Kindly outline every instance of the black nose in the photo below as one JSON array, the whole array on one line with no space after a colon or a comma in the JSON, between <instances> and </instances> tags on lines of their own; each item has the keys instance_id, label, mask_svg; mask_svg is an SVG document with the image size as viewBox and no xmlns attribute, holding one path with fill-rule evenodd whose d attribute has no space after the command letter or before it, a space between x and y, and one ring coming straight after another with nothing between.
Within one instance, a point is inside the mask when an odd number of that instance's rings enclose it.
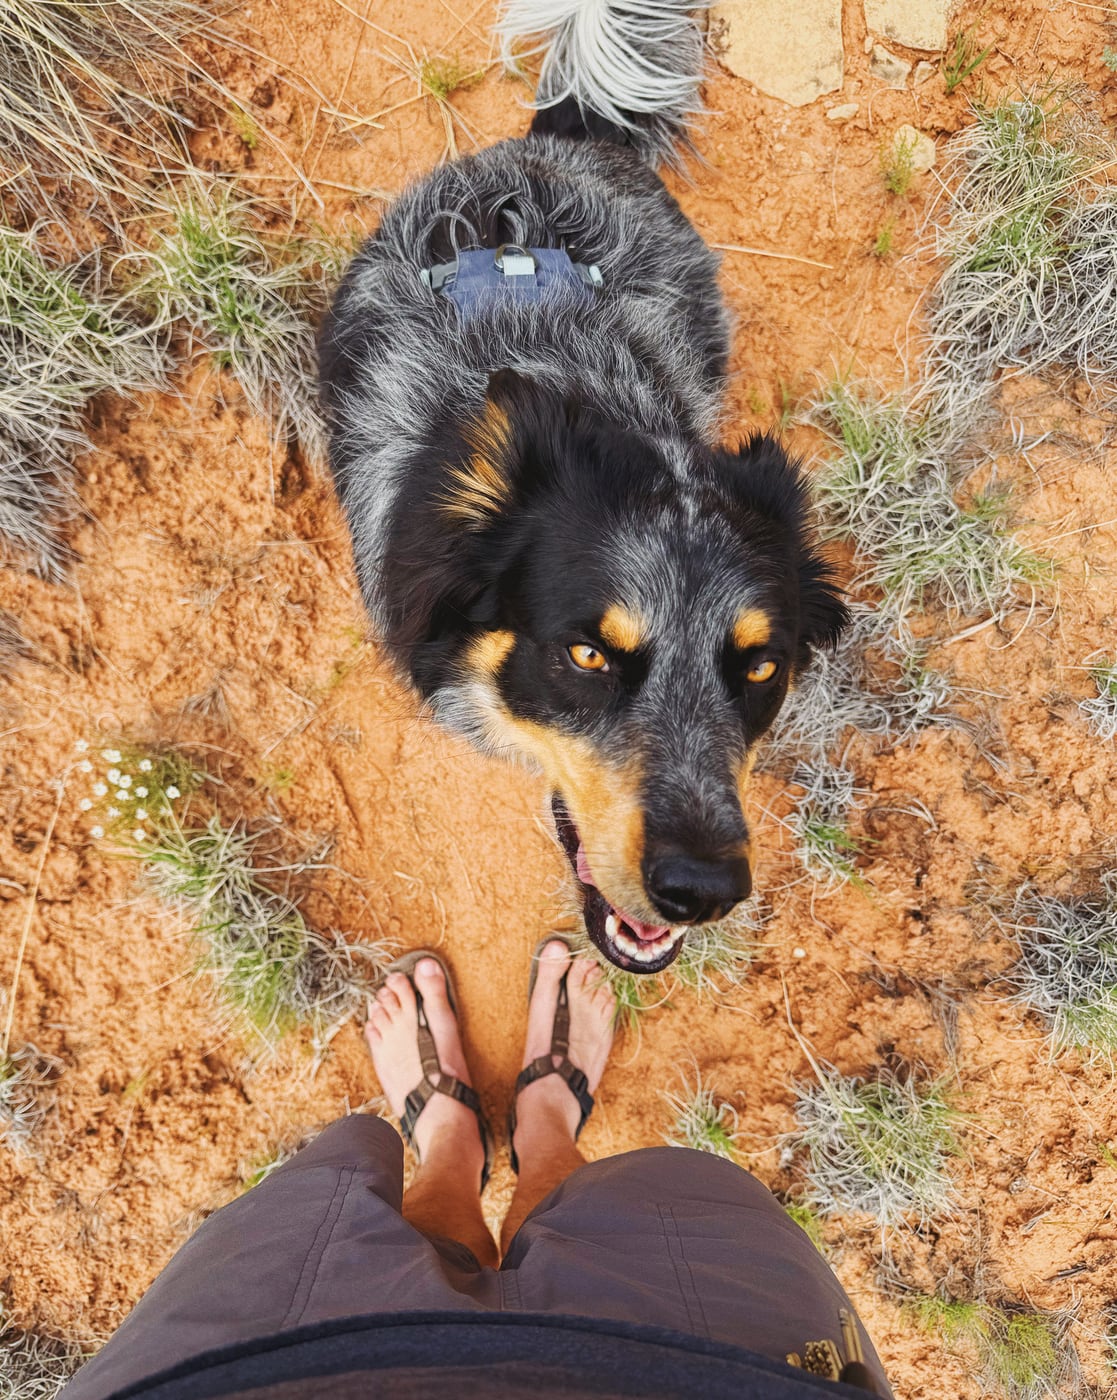
<instances>
[{"instance_id":1,"label":"black nose","mask_svg":"<svg viewBox=\"0 0 1117 1400\"><path fill-rule=\"evenodd\" d=\"M675 852L657 855L645 864L645 885L648 895L662 916L670 923L703 923L723 917L739 902L751 893L751 873L748 861L740 856L721 859L703 859Z\"/></svg>"}]
</instances>

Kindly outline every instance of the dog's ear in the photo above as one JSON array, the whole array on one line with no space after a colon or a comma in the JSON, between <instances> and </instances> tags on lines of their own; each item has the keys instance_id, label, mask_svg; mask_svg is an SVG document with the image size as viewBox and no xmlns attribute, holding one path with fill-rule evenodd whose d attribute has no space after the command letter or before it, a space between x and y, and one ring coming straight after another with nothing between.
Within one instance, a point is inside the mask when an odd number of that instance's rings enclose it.
<instances>
[{"instance_id":1,"label":"dog's ear","mask_svg":"<svg viewBox=\"0 0 1117 1400\"><path fill-rule=\"evenodd\" d=\"M486 530L552 474L551 449L569 426L577 410L530 379L508 368L490 374L484 401L478 411L462 428L463 451L460 462L451 469L442 508L445 518L473 532Z\"/></svg>"},{"instance_id":2,"label":"dog's ear","mask_svg":"<svg viewBox=\"0 0 1117 1400\"><path fill-rule=\"evenodd\" d=\"M812 543L801 551L799 571L800 601L800 641L810 648L833 646L850 621L851 615L843 599L832 562Z\"/></svg>"},{"instance_id":3,"label":"dog's ear","mask_svg":"<svg viewBox=\"0 0 1117 1400\"><path fill-rule=\"evenodd\" d=\"M844 602L833 565L820 547L810 517L810 495L807 477L798 461L788 456L777 439L765 434L754 434L737 449L732 485L738 505L780 526L796 551L799 586L800 642L806 649L833 645L849 621L849 612Z\"/></svg>"}]
</instances>

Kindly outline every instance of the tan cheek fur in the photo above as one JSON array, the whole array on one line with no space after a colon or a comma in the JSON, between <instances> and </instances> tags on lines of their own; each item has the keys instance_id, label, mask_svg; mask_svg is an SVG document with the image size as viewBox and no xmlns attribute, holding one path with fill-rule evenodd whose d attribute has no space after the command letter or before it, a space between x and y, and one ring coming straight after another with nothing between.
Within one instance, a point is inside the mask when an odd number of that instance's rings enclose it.
<instances>
[{"instance_id":1,"label":"tan cheek fur","mask_svg":"<svg viewBox=\"0 0 1117 1400\"><path fill-rule=\"evenodd\" d=\"M562 794L581 835L594 876L606 898L636 917L655 922L658 917L648 904L643 885L644 814L640 794L642 774L637 762L618 767L606 767L588 741L509 714L495 686L496 675L515 644L514 634L505 630L484 633L471 644L462 667L472 681L484 687L488 702L488 728L494 748L527 754L542 768L551 786Z\"/></svg>"}]
</instances>

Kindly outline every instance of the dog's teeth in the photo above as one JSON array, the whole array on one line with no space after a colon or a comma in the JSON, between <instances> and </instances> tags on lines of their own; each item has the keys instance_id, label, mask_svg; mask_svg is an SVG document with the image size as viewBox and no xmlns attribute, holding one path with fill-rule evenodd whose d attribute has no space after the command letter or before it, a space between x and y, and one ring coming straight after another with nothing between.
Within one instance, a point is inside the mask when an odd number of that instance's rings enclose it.
<instances>
[{"instance_id":1,"label":"dog's teeth","mask_svg":"<svg viewBox=\"0 0 1117 1400\"><path fill-rule=\"evenodd\" d=\"M605 930L607 935L611 938L616 939L618 934L618 922L614 914L609 914L605 921Z\"/></svg>"}]
</instances>

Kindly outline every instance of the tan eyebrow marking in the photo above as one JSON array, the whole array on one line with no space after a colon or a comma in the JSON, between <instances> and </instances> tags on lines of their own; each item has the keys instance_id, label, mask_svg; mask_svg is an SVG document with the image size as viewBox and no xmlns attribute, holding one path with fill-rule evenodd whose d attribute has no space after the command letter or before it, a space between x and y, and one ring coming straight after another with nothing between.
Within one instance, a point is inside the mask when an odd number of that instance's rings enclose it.
<instances>
[{"instance_id":1,"label":"tan eyebrow marking","mask_svg":"<svg viewBox=\"0 0 1117 1400\"><path fill-rule=\"evenodd\" d=\"M476 673L490 678L495 675L509 655L515 643L515 637L512 632L503 630L483 632L475 638L469 647L465 659L467 667Z\"/></svg>"},{"instance_id":2,"label":"tan eyebrow marking","mask_svg":"<svg viewBox=\"0 0 1117 1400\"><path fill-rule=\"evenodd\" d=\"M771 636L771 623L769 618L761 609L741 609L734 622L732 636L735 646L742 651L768 644Z\"/></svg>"},{"instance_id":3,"label":"tan eyebrow marking","mask_svg":"<svg viewBox=\"0 0 1117 1400\"><path fill-rule=\"evenodd\" d=\"M643 645L646 629L644 621L639 615L628 610L619 604L612 604L604 613L598 629L603 640L610 646L620 651L633 652L637 650Z\"/></svg>"}]
</instances>

